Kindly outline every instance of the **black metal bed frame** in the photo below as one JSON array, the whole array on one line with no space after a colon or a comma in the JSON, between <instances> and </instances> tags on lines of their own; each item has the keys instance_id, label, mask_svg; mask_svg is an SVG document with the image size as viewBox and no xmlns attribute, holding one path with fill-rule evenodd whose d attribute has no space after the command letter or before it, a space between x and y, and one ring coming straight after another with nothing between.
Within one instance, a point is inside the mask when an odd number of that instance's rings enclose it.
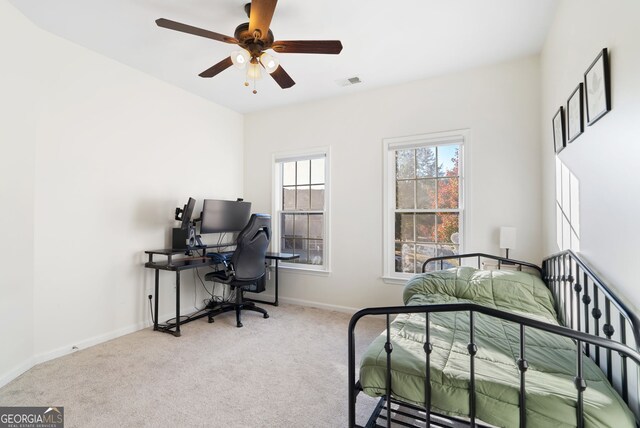
<instances>
[{"instance_id":1,"label":"black metal bed frame","mask_svg":"<svg viewBox=\"0 0 640 428\"><path fill-rule=\"evenodd\" d=\"M520 428L526 427L526 373L528 366L526 355L525 330L530 327L572 339L576 346L576 368L575 385L577 393L576 407L577 427L584 427L583 392L588 386L583 377L583 355L591 358L605 373L609 381L627 404L636 417L636 425L640 428L640 383L638 379L638 370L640 366L640 320L624 300L572 251L568 250L550 256L543 261L542 268L530 263L481 253L476 253L430 258L422 266L423 273L430 263L443 267L444 262L454 260L460 265L476 257L478 269L483 259L496 260L498 269L507 266L532 269L538 271L553 295L561 325L556 325L476 304L466 303L364 308L354 314L349 323L348 335L349 419L348 428L362 427L356 424L356 397L363 389L356 379L355 328L358 321L365 316L382 315L386 316L386 393L379 401L365 427L381 427L377 422L378 418L386 420L386 427L391 427L391 423L410 427L417 426L397 417L409 417L429 427L486 426L476 419L475 398L475 373L474 358L477 352L474 336L474 314L479 313L520 324L520 358L515 362L520 372L520 389L519 400ZM470 370L469 419L464 419L441 415L431 411L430 364L431 345L429 330L431 313L468 311L470 318L470 330L468 347ZM425 407L420 407L396 400L391 394L391 361L393 348L390 337L390 315L425 313L426 341L423 346L425 353Z\"/></svg>"}]
</instances>

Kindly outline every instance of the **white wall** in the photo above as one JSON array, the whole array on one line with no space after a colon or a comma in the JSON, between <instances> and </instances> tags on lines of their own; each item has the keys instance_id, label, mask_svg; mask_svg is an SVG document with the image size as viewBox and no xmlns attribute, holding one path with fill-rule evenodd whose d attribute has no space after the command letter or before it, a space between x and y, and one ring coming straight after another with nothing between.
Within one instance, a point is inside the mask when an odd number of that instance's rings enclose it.
<instances>
[{"instance_id":1,"label":"white wall","mask_svg":"<svg viewBox=\"0 0 640 428\"><path fill-rule=\"evenodd\" d=\"M13 35L25 25L24 20L14 9L3 1L0 5L0 50L4 58L0 74L0 199L0 316L2 327L0 331L0 385L29 367L33 350L33 253L34 249L33 230L35 139L35 130L30 120L34 106L33 101L42 87L39 77L41 68L21 69L6 65L13 59L18 59L39 48L32 39L16 45Z\"/></svg>"},{"instance_id":2,"label":"white wall","mask_svg":"<svg viewBox=\"0 0 640 428\"><path fill-rule=\"evenodd\" d=\"M541 254L539 126L540 122L539 65L537 57L533 57L446 76L323 101L255 113L245 116L245 197L253 202L256 209L270 212L272 193L270 176L272 152L331 145L331 229L332 272L329 277L285 271L281 277L281 295L293 301L306 301L314 304L349 308L400 303L401 286L382 282L382 139L386 138L466 128L471 130L467 161L471 192L467 196L467 225L466 250L499 253L497 231L500 226L516 226L518 233L518 248L511 253L512 257L540 262Z\"/></svg>"},{"instance_id":3,"label":"white wall","mask_svg":"<svg viewBox=\"0 0 640 428\"><path fill-rule=\"evenodd\" d=\"M31 353L35 362L70 352L73 345L84 346L141 328L150 321L146 296L153 290L153 272L143 268L145 250L168 246L174 207L183 205L191 195L201 203L204 197L231 198L242 196L243 120L242 116L38 29L4 0L0 2L0 20L3 66L0 71L2 91L2 202L3 243L0 258L8 267L2 270L1 325L12 324L12 329L2 328L0 378L15 371ZM174 307L173 275L162 274L161 313L170 314ZM185 275L182 299L184 308L201 304L205 292L194 295L193 278ZM4 348L19 341L20 347L7 357Z\"/></svg>"},{"instance_id":4,"label":"white wall","mask_svg":"<svg viewBox=\"0 0 640 428\"><path fill-rule=\"evenodd\" d=\"M638 167L640 159L640 120L640 27L637 20L640 15L640 2L633 0L612 0L607 2L572 0L561 0L556 17L548 35L541 57L542 101L542 126L543 196L544 252L549 253L557 251L555 216L555 166L551 120L560 105L566 106L567 98L583 78L583 74L601 49L607 46L610 54L612 110L591 127L586 127L585 132L558 155L579 181L580 193L580 252L614 287L620 290L640 308L640 294L637 290L637 273L634 265L640 235L637 214L640 210L640 197Z\"/></svg>"}]
</instances>

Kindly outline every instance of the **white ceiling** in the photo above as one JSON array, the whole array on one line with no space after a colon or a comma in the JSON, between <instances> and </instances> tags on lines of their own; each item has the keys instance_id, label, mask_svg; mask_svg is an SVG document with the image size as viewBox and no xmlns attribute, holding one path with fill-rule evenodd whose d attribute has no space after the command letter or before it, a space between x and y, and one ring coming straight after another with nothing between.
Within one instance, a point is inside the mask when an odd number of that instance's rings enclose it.
<instances>
[{"instance_id":1,"label":"white ceiling","mask_svg":"<svg viewBox=\"0 0 640 428\"><path fill-rule=\"evenodd\" d=\"M345 94L424 78L534 54L540 51L555 11L557 0L326 0L319 1L279 0L271 26L276 40L340 39L344 47L341 55L276 54L285 69L298 84L284 91L268 76L259 81L256 96L244 84L245 72L231 67L212 79L199 78L198 74L229 55L235 46L158 27L154 21L161 17L232 36L237 25L248 20L243 9L246 0L55 0L10 0L13 4L35 23L46 30L224 106L243 113L279 106ZM363 83L347 87L338 86L335 81L359 75Z\"/></svg>"}]
</instances>

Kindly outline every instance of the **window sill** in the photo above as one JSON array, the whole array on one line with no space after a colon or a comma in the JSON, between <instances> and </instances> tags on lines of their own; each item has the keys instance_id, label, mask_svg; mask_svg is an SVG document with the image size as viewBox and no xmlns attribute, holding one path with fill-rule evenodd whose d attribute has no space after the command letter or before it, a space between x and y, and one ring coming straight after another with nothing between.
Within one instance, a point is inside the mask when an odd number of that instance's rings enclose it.
<instances>
[{"instance_id":1,"label":"window sill","mask_svg":"<svg viewBox=\"0 0 640 428\"><path fill-rule=\"evenodd\" d=\"M405 285L410 278L403 278L387 276L383 276L381 277L383 281L383 282L387 284L398 285Z\"/></svg>"},{"instance_id":2,"label":"window sill","mask_svg":"<svg viewBox=\"0 0 640 428\"><path fill-rule=\"evenodd\" d=\"M298 273L310 275L323 276L329 276L332 272L329 270L300 267L288 265L281 263L277 268L283 271L288 271L294 273Z\"/></svg>"}]
</instances>

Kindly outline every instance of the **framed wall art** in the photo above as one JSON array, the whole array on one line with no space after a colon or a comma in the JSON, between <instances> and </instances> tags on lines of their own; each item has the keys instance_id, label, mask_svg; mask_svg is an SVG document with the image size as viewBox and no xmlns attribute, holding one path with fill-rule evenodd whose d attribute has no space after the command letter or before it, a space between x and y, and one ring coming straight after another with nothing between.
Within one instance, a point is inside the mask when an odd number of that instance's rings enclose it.
<instances>
[{"instance_id":1,"label":"framed wall art","mask_svg":"<svg viewBox=\"0 0 640 428\"><path fill-rule=\"evenodd\" d=\"M591 126L611 109L610 81L608 53L607 48L604 48L592 63L584 74L584 88L586 99L586 113L588 126Z\"/></svg>"},{"instance_id":2,"label":"framed wall art","mask_svg":"<svg viewBox=\"0 0 640 428\"><path fill-rule=\"evenodd\" d=\"M567 143L573 142L576 138L582 134L584 130L583 99L583 83L580 83L570 96L567 102L566 114L567 118Z\"/></svg>"},{"instance_id":3,"label":"framed wall art","mask_svg":"<svg viewBox=\"0 0 640 428\"><path fill-rule=\"evenodd\" d=\"M563 107L561 106L557 112L554 116L552 122L554 142L554 149L557 154L564 149L566 145L565 138L565 124Z\"/></svg>"}]
</instances>

